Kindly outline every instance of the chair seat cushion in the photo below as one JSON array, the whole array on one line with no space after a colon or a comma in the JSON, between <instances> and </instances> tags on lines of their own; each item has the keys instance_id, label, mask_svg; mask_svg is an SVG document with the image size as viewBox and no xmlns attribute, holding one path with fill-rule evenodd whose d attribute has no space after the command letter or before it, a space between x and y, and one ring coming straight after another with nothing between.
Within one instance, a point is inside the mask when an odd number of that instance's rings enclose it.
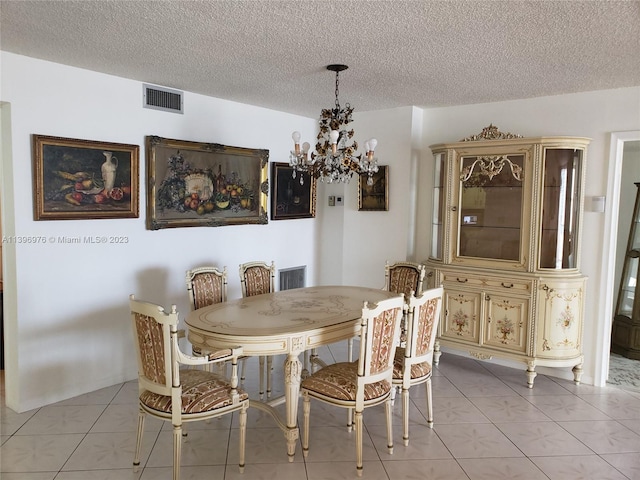
<instances>
[{"instance_id":1,"label":"chair seat cushion","mask_svg":"<svg viewBox=\"0 0 640 480\"><path fill-rule=\"evenodd\" d=\"M324 367L302 381L301 388L328 397L344 401L355 401L356 397L357 383L358 360L350 363L346 362L332 364ZM365 385L364 396L365 402L371 400L377 399L390 392L391 385L387 380Z\"/></svg>"},{"instance_id":2,"label":"chair seat cushion","mask_svg":"<svg viewBox=\"0 0 640 480\"><path fill-rule=\"evenodd\" d=\"M395 352L393 374L393 379L402 379L403 375L403 369L405 358L405 349L401 347L397 347ZM427 361L411 365L411 379L418 379L424 377L428 377L432 371L431 366Z\"/></svg>"},{"instance_id":3,"label":"chair seat cushion","mask_svg":"<svg viewBox=\"0 0 640 480\"><path fill-rule=\"evenodd\" d=\"M180 371L180 378L182 386L182 414L192 414L210 411L228 406L233 403L231 393L232 389L228 381L215 373L201 370L188 369ZM140 396L140 402L149 408L166 413L171 413L171 397L154 393L149 391L144 391ZM248 394L240 389L236 389L241 402L248 398Z\"/></svg>"}]
</instances>

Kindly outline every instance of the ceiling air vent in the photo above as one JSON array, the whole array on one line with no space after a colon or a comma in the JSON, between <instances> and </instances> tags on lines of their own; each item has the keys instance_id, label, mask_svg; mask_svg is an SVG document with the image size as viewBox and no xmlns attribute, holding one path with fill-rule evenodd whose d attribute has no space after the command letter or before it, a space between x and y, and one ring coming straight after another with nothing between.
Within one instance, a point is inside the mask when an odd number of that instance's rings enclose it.
<instances>
[{"instance_id":1,"label":"ceiling air vent","mask_svg":"<svg viewBox=\"0 0 640 480\"><path fill-rule=\"evenodd\" d=\"M144 84L143 85L143 107L153 109L183 114L183 92L176 90Z\"/></svg>"}]
</instances>

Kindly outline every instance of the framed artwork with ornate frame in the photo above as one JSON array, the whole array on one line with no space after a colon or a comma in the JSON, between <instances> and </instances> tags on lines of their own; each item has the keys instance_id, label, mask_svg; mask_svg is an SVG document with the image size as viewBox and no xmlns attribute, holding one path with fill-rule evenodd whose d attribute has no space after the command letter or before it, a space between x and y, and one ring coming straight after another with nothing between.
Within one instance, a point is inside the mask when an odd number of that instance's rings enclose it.
<instances>
[{"instance_id":1,"label":"framed artwork with ornate frame","mask_svg":"<svg viewBox=\"0 0 640 480\"><path fill-rule=\"evenodd\" d=\"M389 180L388 173L388 166L379 166L378 172L372 175L373 184L369 186L367 182L368 178L366 174L359 176L359 182L358 211L388 211L389 207L388 192L388 184Z\"/></svg>"},{"instance_id":2,"label":"framed artwork with ornate frame","mask_svg":"<svg viewBox=\"0 0 640 480\"><path fill-rule=\"evenodd\" d=\"M139 182L139 146L135 145L67 138L32 134L33 158L34 200L34 220L45 220L135 218L139 216L138 192Z\"/></svg>"},{"instance_id":3,"label":"framed artwork with ornate frame","mask_svg":"<svg viewBox=\"0 0 640 480\"><path fill-rule=\"evenodd\" d=\"M147 228L153 230L166 228L206 226L211 227L245 224L267 224L268 166L269 151L262 149L252 149L209 143L169 139L156 136L146 136L147 171Z\"/></svg>"},{"instance_id":4,"label":"framed artwork with ornate frame","mask_svg":"<svg viewBox=\"0 0 640 480\"><path fill-rule=\"evenodd\" d=\"M296 173L297 177L293 178L293 170L288 163L280 162L275 162L271 164L271 182L272 186L271 197L271 220L278 220L307 218L314 218L316 213L316 179L312 178L308 173Z\"/></svg>"}]
</instances>

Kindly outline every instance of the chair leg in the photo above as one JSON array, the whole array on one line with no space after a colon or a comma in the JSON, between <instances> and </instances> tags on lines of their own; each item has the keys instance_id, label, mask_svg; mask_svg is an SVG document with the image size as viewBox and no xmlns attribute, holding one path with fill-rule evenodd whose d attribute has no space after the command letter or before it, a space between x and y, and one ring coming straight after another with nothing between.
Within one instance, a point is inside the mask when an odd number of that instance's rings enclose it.
<instances>
[{"instance_id":1,"label":"chair leg","mask_svg":"<svg viewBox=\"0 0 640 480\"><path fill-rule=\"evenodd\" d=\"M140 407L139 411L137 431L135 452L133 465L134 467L134 473L137 473L140 463L140 456L143 437L144 428L145 420L146 413Z\"/></svg>"},{"instance_id":2,"label":"chair leg","mask_svg":"<svg viewBox=\"0 0 640 480\"><path fill-rule=\"evenodd\" d=\"M356 463L357 473L358 477L361 477L363 472L363 448L362 444L363 430L363 415L361 411L355 411L355 427L356 435L355 433L356 449Z\"/></svg>"},{"instance_id":3,"label":"chair leg","mask_svg":"<svg viewBox=\"0 0 640 480\"><path fill-rule=\"evenodd\" d=\"M273 357L268 355L267 360L266 374L267 386L267 398L271 398L272 386L272 365Z\"/></svg>"},{"instance_id":4,"label":"chair leg","mask_svg":"<svg viewBox=\"0 0 640 480\"><path fill-rule=\"evenodd\" d=\"M261 399L263 398L264 394L264 377L265 357L260 355L259 360L259 395Z\"/></svg>"},{"instance_id":5,"label":"chair leg","mask_svg":"<svg viewBox=\"0 0 640 480\"><path fill-rule=\"evenodd\" d=\"M350 432L353 430L354 421L353 418L353 410L352 408L348 408L347 411L347 431Z\"/></svg>"},{"instance_id":6,"label":"chair leg","mask_svg":"<svg viewBox=\"0 0 640 480\"><path fill-rule=\"evenodd\" d=\"M241 370L241 374L240 379L243 383L246 377L246 358L242 358L241 361L242 365Z\"/></svg>"},{"instance_id":7,"label":"chair leg","mask_svg":"<svg viewBox=\"0 0 640 480\"><path fill-rule=\"evenodd\" d=\"M308 456L309 448L309 440L310 406L310 398L307 393L303 393L303 422L302 443L302 447L303 455L305 458Z\"/></svg>"},{"instance_id":8,"label":"chair leg","mask_svg":"<svg viewBox=\"0 0 640 480\"><path fill-rule=\"evenodd\" d=\"M173 480L179 480L180 478L181 447L182 437L182 431L181 425L173 425Z\"/></svg>"},{"instance_id":9,"label":"chair leg","mask_svg":"<svg viewBox=\"0 0 640 480\"><path fill-rule=\"evenodd\" d=\"M389 397L385 403L385 407L387 430L387 445L389 454L393 454L393 433L392 429L393 425L392 414L393 416L391 400Z\"/></svg>"},{"instance_id":10,"label":"chair leg","mask_svg":"<svg viewBox=\"0 0 640 480\"><path fill-rule=\"evenodd\" d=\"M348 341L347 360L348 362L352 362L353 356L353 338L349 338Z\"/></svg>"},{"instance_id":11,"label":"chair leg","mask_svg":"<svg viewBox=\"0 0 640 480\"><path fill-rule=\"evenodd\" d=\"M434 421L433 418L432 394L432 388L431 377L426 382L427 405L427 410L428 414L427 421L429 428L433 428Z\"/></svg>"},{"instance_id":12,"label":"chair leg","mask_svg":"<svg viewBox=\"0 0 640 480\"><path fill-rule=\"evenodd\" d=\"M240 473L244 473L245 461L246 430L247 416L247 409L243 408L239 413L239 469Z\"/></svg>"},{"instance_id":13,"label":"chair leg","mask_svg":"<svg viewBox=\"0 0 640 480\"><path fill-rule=\"evenodd\" d=\"M403 428L403 441L405 446L408 446L409 442L409 389L404 387L402 390L402 406Z\"/></svg>"}]
</instances>

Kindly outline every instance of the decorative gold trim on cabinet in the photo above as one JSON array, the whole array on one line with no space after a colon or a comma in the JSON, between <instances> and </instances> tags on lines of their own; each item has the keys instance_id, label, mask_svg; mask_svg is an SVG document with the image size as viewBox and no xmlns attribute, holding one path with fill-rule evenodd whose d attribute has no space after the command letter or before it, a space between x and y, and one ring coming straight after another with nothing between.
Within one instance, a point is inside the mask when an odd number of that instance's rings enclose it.
<instances>
[{"instance_id":1,"label":"decorative gold trim on cabinet","mask_svg":"<svg viewBox=\"0 0 640 480\"><path fill-rule=\"evenodd\" d=\"M499 132L498 127L491 124L488 126L483 128L482 132L460 140L461 142L487 140L508 139L523 138L523 135L514 134L507 132Z\"/></svg>"}]
</instances>

